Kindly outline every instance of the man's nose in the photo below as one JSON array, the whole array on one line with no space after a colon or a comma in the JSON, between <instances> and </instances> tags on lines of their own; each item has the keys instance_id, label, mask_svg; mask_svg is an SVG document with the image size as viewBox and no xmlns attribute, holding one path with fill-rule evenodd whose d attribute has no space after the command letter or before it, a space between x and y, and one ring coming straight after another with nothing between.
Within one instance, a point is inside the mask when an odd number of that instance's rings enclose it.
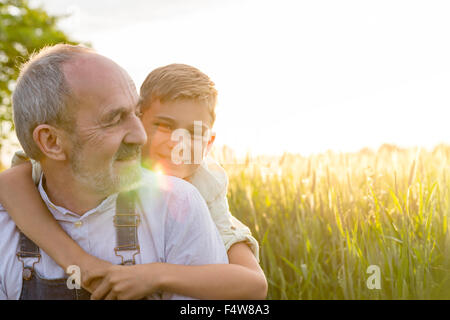
<instances>
[{"instance_id":1,"label":"man's nose","mask_svg":"<svg viewBox=\"0 0 450 320\"><path fill-rule=\"evenodd\" d=\"M147 141L147 135L140 119L136 116L132 116L130 127L129 131L124 140L125 143L141 145L142 147Z\"/></svg>"}]
</instances>

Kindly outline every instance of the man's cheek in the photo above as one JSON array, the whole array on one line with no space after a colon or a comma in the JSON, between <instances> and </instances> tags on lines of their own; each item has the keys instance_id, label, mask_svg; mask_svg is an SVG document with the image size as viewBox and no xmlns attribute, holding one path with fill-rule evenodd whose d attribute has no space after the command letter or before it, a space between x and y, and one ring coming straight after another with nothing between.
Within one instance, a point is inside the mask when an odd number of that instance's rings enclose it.
<instances>
[{"instance_id":1,"label":"man's cheek","mask_svg":"<svg viewBox=\"0 0 450 320\"><path fill-rule=\"evenodd\" d=\"M116 151L117 150L108 148L109 149L97 147L89 150L85 150L83 154L84 161L88 162L94 167L103 167L108 165L114 162L115 158Z\"/></svg>"}]
</instances>

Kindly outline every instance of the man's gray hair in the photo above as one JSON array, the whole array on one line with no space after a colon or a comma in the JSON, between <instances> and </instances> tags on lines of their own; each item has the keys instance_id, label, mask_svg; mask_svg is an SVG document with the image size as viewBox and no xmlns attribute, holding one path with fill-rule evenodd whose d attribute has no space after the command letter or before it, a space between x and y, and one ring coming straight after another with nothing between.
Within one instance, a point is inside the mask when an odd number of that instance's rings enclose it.
<instances>
[{"instance_id":1,"label":"man's gray hair","mask_svg":"<svg viewBox=\"0 0 450 320\"><path fill-rule=\"evenodd\" d=\"M36 127L41 124L47 124L59 127L68 130L73 128L72 110L68 110L74 103L74 97L66 80L62 66L74 57L83 53L94 52L93 50L85 47L65 44L57 44L57 45L46 47L31 56L27 62L23 65L12 97L13 111L16 134L26 154L31 158L39 160L43 155L33 138L33 132Z\"/></svg>"}]
</instances>

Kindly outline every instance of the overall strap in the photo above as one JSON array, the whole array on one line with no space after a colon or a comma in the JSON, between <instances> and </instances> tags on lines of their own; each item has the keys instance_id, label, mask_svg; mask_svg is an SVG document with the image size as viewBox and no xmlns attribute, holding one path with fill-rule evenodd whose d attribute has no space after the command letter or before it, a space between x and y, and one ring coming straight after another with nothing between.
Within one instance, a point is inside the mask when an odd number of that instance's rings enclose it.
<instances>
[{"instance_id":1,"label":"overall strap","mask_svg":"<svg viewBox=\"0 0 450 320\"><path fill-rule=\"evenodd\" d=\"M22 276L24 281L22 283L22 290L19 299L22 300L39 300L43 299L48 300L90 300L90 293L83 288L71 290L68 289L67 284L67 278L53 279L50 280L41 278L35 271L34 266L40 261L41 255L39 252L39 247L28 238L21 232L19 234L19 244L20 248L16 255L23 266ZM23 258L35 258L35 260L31 267L25 266Z\"/></svg>"},{"instance_id":2,"label":"overall strap","mask_svg":"<svg viewBox=\"0 0 450 320\"><path fill-rule=\"evenodd\" d=\"M19 242L20 250L16 254L23 267L23 280L29 280L33 277L34 269L35 264L39 262L41 257L40 251L38 246L27 237L21 232L19 234ZM31 267L26 267L23 258L36 258Z\"/></svg>"},{"instance_id":3,"label":"overall strap","mask_svg":"<svg viewBox=\"0 0 450 320\"><path fill-rule=\"evenodd\" d=\"M116 255L117 256L121 257L122 265L135 265L135 256L140 253L140 250L137 232L137 228L140 221L139 215L136 210L137 194L137 190L131 190L133 191L123 192L118 195L116 202L116 213L114 217L114 223L116 230L117 242L114 250ZM119 253L122 251L135 251L131 259L127 260Z\"/></svg>"}]
</instances>

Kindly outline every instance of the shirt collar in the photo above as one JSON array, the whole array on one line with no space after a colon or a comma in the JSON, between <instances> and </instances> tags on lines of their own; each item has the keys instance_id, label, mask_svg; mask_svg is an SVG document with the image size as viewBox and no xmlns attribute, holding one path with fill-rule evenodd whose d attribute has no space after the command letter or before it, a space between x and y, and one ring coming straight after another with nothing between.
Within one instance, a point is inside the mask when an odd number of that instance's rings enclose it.
<instances>
[{"instance_id":1,"label":"shirt collar","mask_svg":"<svg viewBox=\"0 0 450 320\"><path fill-rule=\"evenodd\" d=\"M113 208L115 204L115 201L118 195L117 193L109 196L105 199L96 207L88 211L81 216L63 207L55 205L49 198L43 186L43 180L44 176L41 174L38 187L41 197L49 209L52 214L57 218L57 215L70 216L75 216L81 220L86 218L92 214L97 213L103 213Z\"/></svg>"}]
</instances>

